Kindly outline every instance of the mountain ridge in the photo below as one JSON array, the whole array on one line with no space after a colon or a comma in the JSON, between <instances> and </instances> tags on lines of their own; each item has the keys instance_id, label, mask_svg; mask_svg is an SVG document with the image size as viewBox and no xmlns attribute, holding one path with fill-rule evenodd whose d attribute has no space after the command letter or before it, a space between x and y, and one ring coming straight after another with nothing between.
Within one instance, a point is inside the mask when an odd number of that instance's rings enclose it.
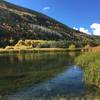
<instances>
[{"instance_id":1,"label":"mountain ridge","mask_svg":"<svg viewBox=\"0 0 100 100\"><path fill-rule=\"evenodd\" d=\"M23 7L13 4L13 7L15 6L15 10L18 6L20 9L18 9L24 11L22 12L27 12L27 11L32 14L33 14L34 11L35 14L39 14L39 15L48 19L49 18L52 20L56 21L57 23L61 24L67 28L71 28L69 27L68 26L64 24L59 21L55 20L55 19L48 16L40 12L38 12L34 10L33 10ZM2 0L3 3L4 1L5 7L7 3L7 6L8 6L12 5L12 3ZM5 8L7 9L7 7Z\"/></svg>"}]
</instances>

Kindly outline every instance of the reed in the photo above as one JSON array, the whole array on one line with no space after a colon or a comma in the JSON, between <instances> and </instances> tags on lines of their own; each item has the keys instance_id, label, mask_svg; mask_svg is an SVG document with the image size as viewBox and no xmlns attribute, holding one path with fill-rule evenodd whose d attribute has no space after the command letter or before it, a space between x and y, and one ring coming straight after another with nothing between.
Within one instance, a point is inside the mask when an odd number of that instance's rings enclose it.
<instances>
[{"instance_id":1,"label":"reed","mask_svg":"<svg viewBox=\"0 0 100 100\"><path fill-rule=\"evenodd\" d=\"M84 53L79 56L75 59L75 63L83 68L85 73L84 75L85 77L84 78L87 84L87 85L91 85L89 84L94 85L100 88L100 52L86 52L88 53Z\"/></svg>"}]
</instances>

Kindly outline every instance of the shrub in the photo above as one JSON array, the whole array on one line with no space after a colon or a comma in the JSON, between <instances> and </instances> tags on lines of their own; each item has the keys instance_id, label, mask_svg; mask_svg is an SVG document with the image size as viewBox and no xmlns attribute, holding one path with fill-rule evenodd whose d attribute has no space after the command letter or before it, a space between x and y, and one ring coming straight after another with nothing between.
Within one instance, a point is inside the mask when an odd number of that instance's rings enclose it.
<instances>
[{"instance_id":1,"label":"shrub","mask_svg":"<svg viewBox=\"0 0 100 100\"><path fill-rule=\"evenodd\" d=\"M32 40L25 40L25 44L28 46L32 46Z\"/></svg>"},{"instance_id":2,"label":"shrub","mask_svg":"<svg viewBox=\"0 0 100 100\"><path fill-rule=\"evenodd\" d=\"M19 40L17 44L14 46L26 46L25 41L21 40Z\"/></svg>"},{"instance_id":3,"label":"shrub","mask_svg":"<svg viewBox=\"0 0 100 100\"><path fill-rule=\"evenodd\" d=\"M50 45L47 43L39 43L36 48L50 48Z\"/></svg>"},{"instance_id":4,"label":"shrub","mask_svg":"<svg viewBox=\"0 0 100 100\"><path fill-rule=\"evenodd\" d=\"M75 49L76 48L74 44L71 44L69 47L69 49Z\"/></svg>"},{"instance_id":5,"label":"shrub","mask_svg":"<svg viewBox=\"0 0 100 100\"><path fill-rule=\"evenodd\" d=\"M5 49L14 49L14 46L6 46Z\"/></svg>"}]
</instances>

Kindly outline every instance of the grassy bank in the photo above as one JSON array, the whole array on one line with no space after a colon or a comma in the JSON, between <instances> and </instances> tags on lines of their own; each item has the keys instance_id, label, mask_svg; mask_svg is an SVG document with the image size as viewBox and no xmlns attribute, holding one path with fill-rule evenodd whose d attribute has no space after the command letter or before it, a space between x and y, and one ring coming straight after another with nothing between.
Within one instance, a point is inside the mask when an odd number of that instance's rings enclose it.
<instances>
[{"instance_id":1,"label":"grassy bank","mask_svg":"<svg viewBox=\"0 0 100 100\"><path fill-rule=\"evenodd\" d=\"M91 85L89 84L94 85L100 88L100 52L86 52L88 53L84 53L76 58L75 60L76 64L80 66L85 70L85 75L84 73L85 77L85 80L88 85Z\"/></svg>"}]
</instances>

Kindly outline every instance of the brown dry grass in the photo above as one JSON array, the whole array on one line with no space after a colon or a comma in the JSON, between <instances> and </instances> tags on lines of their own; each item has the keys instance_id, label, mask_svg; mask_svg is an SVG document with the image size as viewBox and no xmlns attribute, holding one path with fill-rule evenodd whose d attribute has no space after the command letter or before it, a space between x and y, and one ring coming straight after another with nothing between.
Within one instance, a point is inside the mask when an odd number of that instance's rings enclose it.
<instances>
[{"instance_id":1,"label":"brown dry grass","mask_svg":"<svg viewBox=\"0 0 100 100\"><path fill-rule=\"evenodd\" d=\"M99 51L100 53L100 46L96 46L98 47L92 47L87 49L91 52L95 52Z\"/></svg>"}]
</instances>

